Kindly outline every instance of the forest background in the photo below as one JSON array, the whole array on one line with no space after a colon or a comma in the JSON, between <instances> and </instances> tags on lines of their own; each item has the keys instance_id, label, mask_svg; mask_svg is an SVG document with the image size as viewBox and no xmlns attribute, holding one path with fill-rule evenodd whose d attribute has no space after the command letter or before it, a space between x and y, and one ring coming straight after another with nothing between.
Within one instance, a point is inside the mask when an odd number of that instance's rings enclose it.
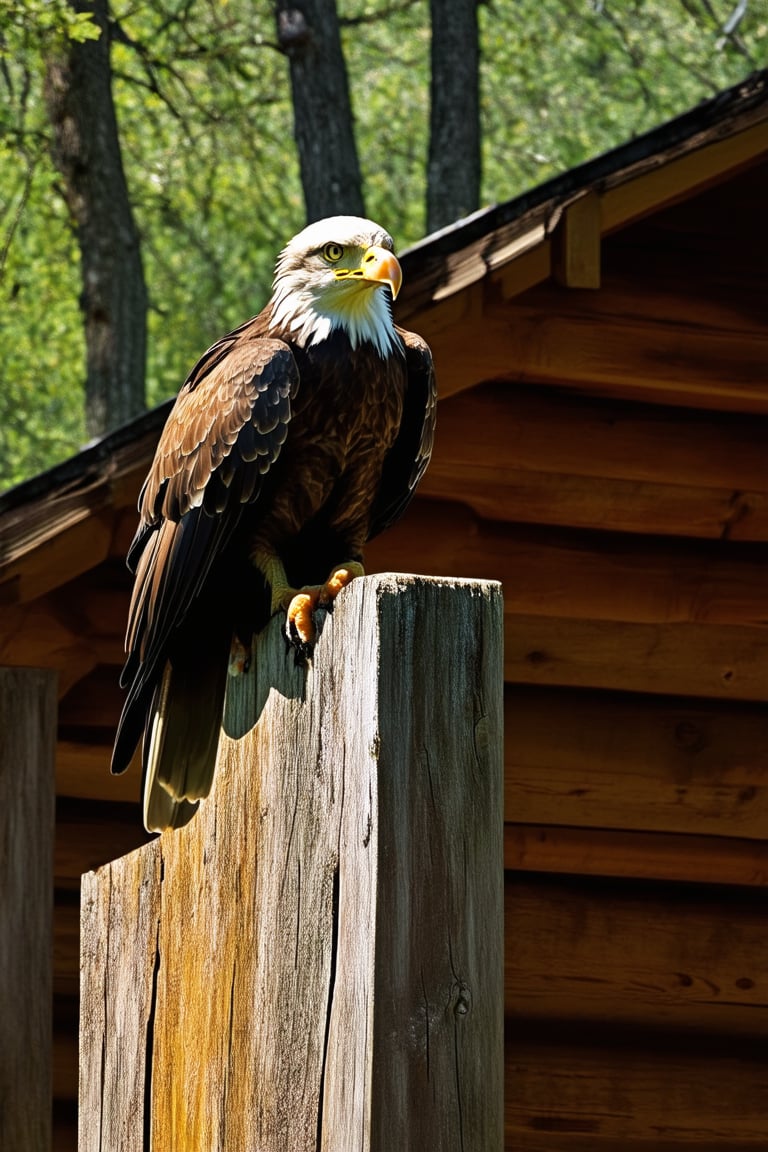
<instances>
[{"instance_id":1,"label":"forest background","mask_svg":"<svg viewBox=\"0 0 768 1152\"><path fill-rule=\"evenodd\" d=\"M307 220L332 211L362 211L392 232L399 250L478 206L504 201L696 104L766 64L768 0L380 0L86 0L0 0L0 490L50 466L125 419L175 393L197 357L214 339L258 311L267 300L277 251Z\"/></svg>"}]
</instances>

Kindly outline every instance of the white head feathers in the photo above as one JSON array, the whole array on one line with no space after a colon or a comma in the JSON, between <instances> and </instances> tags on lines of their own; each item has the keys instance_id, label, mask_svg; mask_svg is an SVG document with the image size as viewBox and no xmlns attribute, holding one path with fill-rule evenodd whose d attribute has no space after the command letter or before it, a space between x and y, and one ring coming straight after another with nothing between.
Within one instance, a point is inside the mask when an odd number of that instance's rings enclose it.
<instances>
[{"instance_id":1,"label":"white head feathers","mask_svg":"<svg viewBox=\"0 0 768 1152\"><path fill-rule=\"evenodd\" d=\"M345 330L353 348L369 340L383 358L402 348L391 315L391 293L383 290L386 283L396 293L396 285L385 274L369 275L367 270L378 262L371 249L399 271L399 267L392 253L394 245L388 233L373 221L353 216L335 216L310 224L289 242L278 259L273 287L273 310L269 327L287 331L293 341L302 347L318 344L339 327Z\"/></svg>"}]
</instances>

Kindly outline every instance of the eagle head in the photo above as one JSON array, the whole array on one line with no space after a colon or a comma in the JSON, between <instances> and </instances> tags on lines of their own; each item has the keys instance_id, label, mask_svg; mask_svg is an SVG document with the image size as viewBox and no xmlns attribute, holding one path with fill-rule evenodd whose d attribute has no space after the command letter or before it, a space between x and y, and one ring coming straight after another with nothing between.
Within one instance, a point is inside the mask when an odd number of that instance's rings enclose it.
<instances>
[{"instance_id":1,"label":"eagle head","mask_svg":"<svg viewBox=\"0 0 768 1152\"><path fill-rule=\"evenodd\" d=\"M345 331L353 348L368 340L384 358L401 347L392 319L391 303L397 296L402 280L401 267L393 251L393 241L390 235L373 221L354 216L335 216L310 224L289 242L278 258L273 286L270 328L303 348L324 341L337 328Z\"/></svg>"}]
</instances>

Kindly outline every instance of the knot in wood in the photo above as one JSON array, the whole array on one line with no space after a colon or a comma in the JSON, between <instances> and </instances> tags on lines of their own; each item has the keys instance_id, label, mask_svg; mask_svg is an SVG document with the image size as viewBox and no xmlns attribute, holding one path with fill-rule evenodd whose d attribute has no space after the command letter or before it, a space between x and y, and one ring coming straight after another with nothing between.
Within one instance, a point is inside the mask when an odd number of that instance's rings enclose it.
<instances>
[{"instance_id":1,"label":"knot in wood","mask_svg":"<svg viewBox=\"0 0 768 1152\"><path fill-rule=\"evenodd\" d=\"M472 1007L472 998L471 991L468 985L462 982L455 987L454 994L454 1014L458 1016L468 1015Z\"/></svg>"}]
</instances>

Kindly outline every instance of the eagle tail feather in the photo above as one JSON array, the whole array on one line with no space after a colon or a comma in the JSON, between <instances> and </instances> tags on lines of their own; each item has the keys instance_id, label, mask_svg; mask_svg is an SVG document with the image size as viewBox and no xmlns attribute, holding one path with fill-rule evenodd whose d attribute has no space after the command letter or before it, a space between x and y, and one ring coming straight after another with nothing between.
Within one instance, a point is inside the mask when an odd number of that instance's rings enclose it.
<instances>
[{"instance_id":1,"label":"eagle tail feather","mask_svg":"<svg viewBox=\"0 0 768 1152\"><path fill-rule=\"evenodd\" d=\"M198 802L210 793L214 775L227 679L227 652L225 646L219 645L220 651L204 649L197 654L198 658L166 664L148 711L143 744L144 785L143 790L144 822L148 831L160 831L185 825L197 810Z\"/></svg>"}]
</instances>

